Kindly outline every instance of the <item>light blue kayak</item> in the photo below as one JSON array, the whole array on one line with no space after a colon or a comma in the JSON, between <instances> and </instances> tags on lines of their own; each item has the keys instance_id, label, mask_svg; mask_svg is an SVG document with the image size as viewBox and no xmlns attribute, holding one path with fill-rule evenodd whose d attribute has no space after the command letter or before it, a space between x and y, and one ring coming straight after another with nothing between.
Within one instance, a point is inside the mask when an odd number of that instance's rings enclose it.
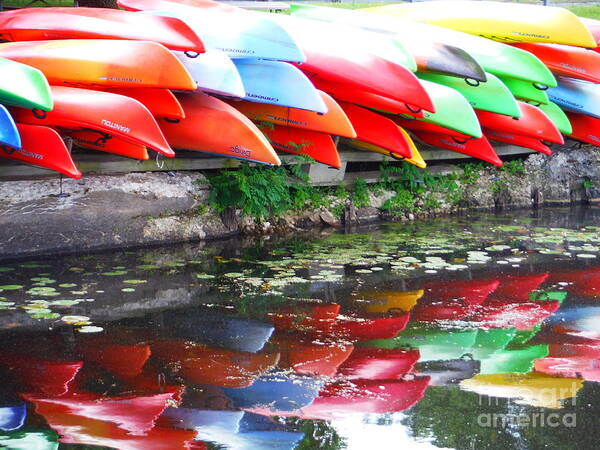
<instances>
[{"instance_id":1,"label":"light blue kayak","mask_svg":"<svg viewBox=\"0 0 600 450\"><path fill-rule=\"evenodd\" d=\"M249 58L247 59L237 59L233 60L242 80L246 94L244 99L253 102L273 104L313 111L320 113L327 113L327 108L319 93L307 76L294 66L285 62L261 60Z\"/></svg>"},{"instance_id":2,"label":"light blue kayak","mask_svg":"<svg viewBox=\"0 0 600 450\"><path fill-rule=\"evenodd\" d=\"M260 351L268 341L274 331L274 327L269 324L250 319L232 317L212 311L202 310L193 311L165 311L165 319L169 324L169 335L232 350L250 352L254 353Z\"/></svg>"},{"instance_id":3,"label":"light blue kayak","mask_svg":"<svg viewBox=\"0 0 600 450\"><path fill-rule=\"evenodd\" d=\"M207 49L213 49L222 51L232 58L256 58L294 62L305 62L305 56L289 33L271 19L258 14L247 13L241 14L225 13L209 8L198 8L184 4L170 3L172 9L168 11L150 11L140 12L140 14L149 13L178 18L186 23L203 41Z\"/></svg>"},{"instance_id":4,"label":"light blue kayak","mask_svg":"<svg viewBox=\"0 0 600 450\"><path fill-rule=\"evenodd\" d=\"M13 148L20 149L21 147L21 139L17 129L14 121L8 110L2 105L0 105L0 145L6 145Z\"/></svg>"},{"instance_id":5,"label":"light blue kayak","mask_svg":"<svg viewBox=\"0 0 600 450\"><path fill-rule=\"evenodd\" d=\"M268 375L260 377L250 386L242 388L222 388L224 394L232 400L235 407L241 409L270 408L276 411L293 411L309 405L318 395L325 381L314 377L295 375L285 375Z\"/></svg>"},{"instance_id":6,"label":"light blue kayak","mask_svg":"<svg viewBox=\"0 0 600 450\"><path fill-rule=\"evenodd\" d=\"M12 431L20 429L24 425L27 415L26 403L18 403L13 405L0 406L0 430L7 432L8 431Z\"/></svg>"},{"instance_id":7,"label":"light blue kayak","mask_svg":"<svg viewBox=\"0 0 600 450\"><path fill-rule=\"evenodd\" d=\"M555 88L548 89L548 95L551 101L555 103L565 110L591 116L596 118L600 118L600 85L588 82L560 77L558 80L558 86Z\"/></svg>"},{"instance_id":8,"label":"light blue kayak","mask_svg":"<svg viewBox=\"0 0 600 450\"><path fill-rule=\"evenodd\" d=\"M238 450L292 450L300 440L304 437L303 433L287 431L284 426L267 417L252 413L240 411L218 410L208 410L185 407L168 408L163 414L177 428L197 431L196 439L215 443L221 446Z\"/></svg>"},{"instance_id":9,"label":"light blue kayak","mask_svg":"<svg viewBox=\"0 0 600 450\"><path fill-rule=\"evenodd\" d=\"M244 98L245 94L244 86L241 78L231 58L221 51L215 50L209 50L204 53L196 55L189 55L184 52L174 51L175 56L182 62L196 83L199 90L207 92L232 97Z\"/></svg>"}]
</instances>

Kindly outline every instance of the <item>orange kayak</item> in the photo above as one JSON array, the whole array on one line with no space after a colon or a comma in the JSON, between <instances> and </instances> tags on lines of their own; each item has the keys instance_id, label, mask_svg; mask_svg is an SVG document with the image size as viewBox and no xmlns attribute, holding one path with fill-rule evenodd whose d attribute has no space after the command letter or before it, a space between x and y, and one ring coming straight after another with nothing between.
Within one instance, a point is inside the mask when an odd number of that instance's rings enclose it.
<instances>
[{"instance_id":1,"label":"orange kayak","mask_svg":"<svg viewBox=\"0 0 600 450\"><path fill-rule=\"evenodd\" d=\"M222 101L203 93L197 92L190 94L181 94L177 97L185 112L185 119L175 122L161 120L160 125L169 143L176 148L199 151L254 162L273 165L281 165L280 160L268 140L250 120L234 108Z\"/></svg>"},{"instance_id":2,"label":"orange kayak","mask_svg":"<svg viewBox=\"0 0 600 450\"><path fill-rule=\"evenodd\" d=\"M133 98L143 104L152 114L156 118L165 118L175 120L184 118L185 116L183 109L174 94L169 89L155 88L107 88L101 90Z\"/></svg>"},{"instance_id":3,"label":"orange kayak","mask_svg":"<svg viewBox=\"0 0 600 450\"><path fill-rule=\"evenodd\" d=\"M66 133L69 137L73 139L73 144L79 147L111 153L139 160L149 160L148 152L145 146L128 142L117 138L93 131L75 131Z\"/></svg>"},{"instance_id":4,"label":"orange kayak","mask_svg":"<svg viewBox=\"0 0 600 450\"><path fill-rule=\"evenodd\" d=\"M137 101L131 98L116 94L76 88L53 86L54 109L49 112L19 108L11 108L12 114L16 121L28 124L51 126L73 131L84 130L95 130L104 134L108 137L113 136L131 143L149 147L168 157L174 157L174 152L169 146L156 122L147 108Z\"/></svg>"},{"instance_id":5,"label":"orange kayak","mask_svg":"<svg viewBox=\"0 0 600 450\"><path fill-rule=\"evenodd\" d=\"M75 179L79 179L83 176L74 163L68 150L60 136L57 132L50 128L43 126L17 124L17 128L21 139L22 145L20 149L16 149L6 146L0 146L0 156L9 159L40 167L58 172Z\"/></svg>"},{"instance_id":6,"label":"orange kayak","mask_svg":"<svg viewBox=\"0 0 600 450\"><path fill-rule=\"evenodd\" d=\"M505 132L509 134L515 134L560 144L564 143L563 136L548 116L538 108L527 103L517 101L521 113L521 117L517 119L512 117L486 111L476 110L476 113L482 127L489 128L501 132Z\"/></svg>"},{"instance_id":7,"label":"orange kayak","mask_svg":"<svg viewBox=\"0 0 600 450\"><path fill-rule=\"evenodd\" d=\"M341 168L341 160L335 144L332 138L329 134L267 123L257 124L261 130L271 143L275 149L296 155L305 155L310 157L316 161L337 169Z\"/></svg>"},{"instance_id":8,"label":"orange kayak","mask_svg":"<svg viewBox=\"0 0 600 450\"><path fill-rule=\"evenodd\" d=\"M596 52L592 52L584 48L555 44L528 43L514 44L514 45L535 55L555 74L588 81L596 83L600 83L600 55Z\"/></svg>"},{"instance_id":9,"label":"orange kayak","mask_svg":"<svg viewBox=\"0 0 600 450\"><path fill-rule=\"evenodd\" d=\"M285 107L278 105L245 101L232 101L229 103L249 118L256 121L264 121L280 125L334 135L352 138L356 137L356 133L346 115L334 99L324 92L319 92L320 95L327 108L327 113L321 114L311 111L294 108Z\"/></svg>"},{"instance_id":10,"label":"orange kayak","mask_svg":"<svg viewBox=\"0 0 600 450\"><path fill-rule=\"evenodd\" d=\"M355 139L350 142L352 146L361 150L375 152L395 159L404 161L423 169L427 167L427 164L420 153L410 135L402 127L398 126L399 131L403 134L409 145L411 150L412 156L411 158L406 158L401 155L373 144L361 141Z\"/></svg>"},{"instance_id":11,"label":"orange kayak","mask_svg":"<svg viewBox=\"0 0 600 450\"><path fill-rule=\"evenodd\" d=\"M151 87L186 90L196 90L196 84L181 62L163 45L152 42L105 40L66 40L60 41L0 43L0 56L18 62L40 69L51 84L107 86L118 87Z\"/></svg>"},{"instance_id":12,"label":"orange kayak","mask_svg":"<svg viewBox=\"0 0 600 450\"><path fill-rule=\"evenodd\" d=\"M204 51L204 46L199 36L184 22L175 18L136 13L115 9L98 8L47 7L43 8L26 8L3 12L0 16L0 38L9 41L25 41L71 39L110 39L152 41L157 42L172 50L188 51L200 53Z\"/></svg>"},{"instance_id":13,"label":"orange kayak","mask_svg":"<svg viewBox=\"0 0 600 450\"><path fill-rule=\"evenodd\" d=\"M484 127L484 134L488 139L531 149L550 156L553 153L551 149L538 139L531 137L514 134L503 131L499 131Z\"/></svg>"},{"instance_id":14,"label":"orange kayak","mask_svg":"<svg viewBox=\"0 0 600 450\"><path fill-rule=\"evenodd\" d=\"M391 120L381 115L369 110L350 103L340 102L340 105L350 120L357 134L357 140L363 141L381 147L401 156L408 158L412 157L411 147L404 134L400 131L398 126Z\"/></svg>"},{"instance_id":15,"label":"orange kayak","mask_svg":"<svg viewBox=\"0 0 600 450\"><path fill-rule=\"evenodd\" d=\"M497 166L503 166L502 162L485 136L478 138L473 138L465 135L463 140L454 136L423 131L412 130L413 134L424 143L432 146L446 149L474 157L490 163Z\"/></svg>"}]
</instances>

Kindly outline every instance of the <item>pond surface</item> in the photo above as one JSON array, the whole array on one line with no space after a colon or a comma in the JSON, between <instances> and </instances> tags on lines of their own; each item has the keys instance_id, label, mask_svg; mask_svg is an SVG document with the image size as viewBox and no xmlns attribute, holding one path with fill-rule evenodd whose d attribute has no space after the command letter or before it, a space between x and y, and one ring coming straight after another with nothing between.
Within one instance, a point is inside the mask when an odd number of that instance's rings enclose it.
<instances>
[{"instance_id":1,"label":"pond surface","mask_svg":"<svg viewBox=\"0 0 600 450\"><path fill-rule=\"evenodd\" d=\"M358 449L439 448L476 449L600 448L600 209L550 209L494 215L487 213L406 224L393 223L349 233L334 231L259 241L232 241L0 263L0 447L14 449L99 448L134 449Z\"/></svg>"}]
</instances>

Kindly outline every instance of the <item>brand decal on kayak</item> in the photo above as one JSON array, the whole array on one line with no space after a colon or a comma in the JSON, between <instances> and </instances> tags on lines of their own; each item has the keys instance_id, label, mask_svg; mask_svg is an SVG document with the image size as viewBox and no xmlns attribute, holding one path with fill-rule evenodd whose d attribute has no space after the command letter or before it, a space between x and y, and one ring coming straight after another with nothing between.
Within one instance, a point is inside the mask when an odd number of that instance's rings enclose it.
<instances>
[{"instance_id":1,"label":"brand decal on kayak","mask_svg":"<svg viewBox=\"0 0 600 450\"><path fill-rule=\"evenodd\" d=\"M218 48L217 46L218 50L219 50L230 53L245 54L254 54L255 52L254 50L246 49L223 48Z\"/></svg>"},{"instance_id":2,"label":"brand decal on kayak","mask_svg":"<svg viewBox=\"0 0 600 450\"><path fill-rule=\"evenodd\" d=\"M582 73L586 73L586 70L583 68L574 66L567 63L560 62L560 66Z\"/></svg>"},{"instance_id":3,"label":"brand decal on kayak","mask_svg":"<svg viewBox=\"0 0 600 450\"><path fill-rule=\"evenodd\" d=\"M247 93L246 96L247 97L259 99L267 101L279 102L279 99L274 97L265 96L257 94Z\"/></svg>"},{"instance_id":4,"label":"brand decal on kayak","mask_svg":"<svg viewBox=\"0 0 600 450\"><path fill-rule=\"evenodd\" d=\"M300 125L303 126L307 126L307 122L293 120L275 116L273 115L267 115L267 118L273 120L290 124Z\"/></svg>"},{"instance_id":5,"label":"brand decal on kayak","mask_svg":"<svg viewBox=\"0 0 600 450\"><path fill-rule=\"evenodd\" d=\"M466 148L467 147L463 144L458 143L453 141L450 141L446 139L442 139L441 142L442 142L450 146L451 146L462 149Z\"/></svg>"},{"instance_id":6,"label":"brand decal on kayak","mask_svg":"<svg viewBox=\"0 0 600 450\"><path fill-rule=\"evenodd\" d=\"M144 80L136 78L117 77L113 77L101 76L103 77L99 77L99 79L107 81L132 82L130 83L140 83Z\"/></svg>"},{"instance_id":7,"label":"brand decal on kayak","mask_svg":"<svg viewBox=\"0 0 600 450\"><path fill-rule=\"evenodd\" d=\"M598 137L594 135L588 134L587 137L596 142L600 142L600 138L598 138Z\"/></svg>"},{"instance_id":8,"label":"brand decal on kayak","mask_svg":"<svg viewBox=\"0 0 600 450\"><path fill-rule=\"evenodd\" d=\"M489 131L488 134L492 135L490 136L501 137L507 139L515 139L515 137L510 135L506 135L495 131Z\"/></svg>"},{"instance_id":9,"label":"brand decal on kayak","mask_svg":"<svg viewBox=\"0 0 600 450\"><path fill-rule=\"evenodd\" d=\"M548 39L551 37L548 35L541 35L533 33L528 33L516 31L513 31L512 34L525 37L531 37L544 39Z\"/></svg>"},{"instance_id":10,"label":"brand decal on kayak","mask_svg":"<svg viewBox=\"0 0 600 450\"><path fill-rule=\"evenodd\" d=\"M126 133L130 133L131 129L127 127L113 122L105 119L102 119L101 124L107 127Z\"/></svg>"},{"instance_id":11,"label":"brand decal on kayak","mask_svg":"<svg viewBox=\"0 0 600 450\"><path fill-rule=\"evenodd\" d=\"M252 152L251 151L251 150L245 148L239 145L234 145L236 146L231 146L230 149L232 152L244 157L251 157Z\"/></svg>"},{"instance_id":12,"label":"brand decal on kayak","mask_svg":"<svg viewBox=\"0 0 600 450\"><path fill-rule=\"evenodd\" d=\"M569 100L558 97L554 97L555 101L558 102L564 103L577 108L583 108L583 105L573 102Z\"/></svg>"},{"instance_id":13,"label":"brand decal on kayak","mask_svg":"<svg viewBox=\"0 0 600 450\"><path fill-rule=\"evenodd\" d=\"M44 156L24 149L16 149L4 146L2 146L2 150L8 155L12 155L15 152L19 153L21 156L41 160L45 159L44 158Z\"/></svg>"}]
</instances>

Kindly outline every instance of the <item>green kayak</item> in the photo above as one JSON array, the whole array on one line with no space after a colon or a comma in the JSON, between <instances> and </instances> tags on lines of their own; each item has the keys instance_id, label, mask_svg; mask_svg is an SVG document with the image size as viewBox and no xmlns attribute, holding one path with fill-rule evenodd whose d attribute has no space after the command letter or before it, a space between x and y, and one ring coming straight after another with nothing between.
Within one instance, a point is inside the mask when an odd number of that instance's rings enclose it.
<instances>
[{"instance_id":1,"label":"green kayak","mask_svg":"<svg viewBox=\"0 0 600 450\"><path fill-rule=\"evenodd\" d=\"M440 74L428 73L416 73L421 80L426 80L452 88L462 94L469 102L473 108L519 118L521 114L520 110L514 97L510 91L502 81L494 75L490 73L486 73L487 82L475 82L472 80L464 79Z\"/></svg>"},{"instance_id":2,"label":"green kayak","mask_svg":"<svg viewBox=\"0 0 600 450\"><path fill-rule=\"evenodd\" d=\"M482 136L481 128L477 117L473 109L466 98L460 93L453 89L446 86L425 80L420 80L423 86L431 98L435 108L436 112L432 113L425 111L423 118L416 119L445 127L459 132L464 134L478 138Z\"/></svg>"},{"instance_id":3,"label":"green kayak","mask_svg":"<svg viewBox=\"0 0 600 450\"><path fill-rule=\"evenodd\" d=\"M550 101L546 91L537 88L530 82L507 77L499 76L500 79L517 99L528 102L532 102L542 104L548 104Z\"/></svg>"},{"instance_id":4,"label":"green kayak","mask_svg":"<svg viewBox=\"0 0 600 450\"><path fill-rule=\"evenodd\" d=\"M558 105L550 101L548 104L535 105L544 112L552 121L562 134L568 135L572 133L572 127L568 118L566 115Z\"/></svg>"},{"instance_id":5,"label":"green kayak","mask_svg":"<svg viewBox=\"0 0 600 450\"><path fill-rule=\"evenodd\" d=\"M459 359L470 351L477 337L477 329L448 329L421 323L412 323L396 337L391 339L382 339L363 342L359 345L380 348L389 348L414 347L419 349L420 355L419 362Z\"/></svg>"},{"instance_id":6,"label":"green kayak","mask_svg":"<svg viewBox=\"0 0 600 450\"><path fill-rule=\"evenodd\" d=\"M533 345L517 349L505 349L494 353L485 358L480 358L480 373L485 374L512 373L528 373L532 371L536 359L547 357L549 350L548 345L542 344L540 345Z\"/></svg>"},{"instance_id":7,"label":"green kayak","mask_svg":"<svg viewBox=\"0 0 600 450\"><path fill-rule=\"evenodd\" d=\"M50 429L40 429L28 427L25 427L18 430L7 432L0 432L0 447L15 450L29 450L33 449L38 450L56 450L59 446L57 433Z\"/></svg>"},{"instance_id":8,"label":"green kayak","mask_svg":"<svg viewBox=\"0 0 600 450\"><path fill-rule=\"evenodd\" d=\"M460 48L467 52L485 71L500 76L505 76L553 87L557 85L556 79L547 67L534 55L521 49L476 36L436 26L409 21L381 13L303 5L294 4L290 7L292 15L330 22L340 22L367 29L391 34L397 37L410 49L410 42L417 41L431 45L448 45Z\"/></svg>"},{"instance_id":9,"label":"green kayak","mask_svg":"<svg viewBox=\"0 0 600 450\"><path fill-rule=\"evenodd\" d=\"M49 85L43 73L37 69L23 64L6 59L0 57L0 103L9 105L48 111L52 110L53 106L53 100Z\"/></svg>"}]
</instances>

